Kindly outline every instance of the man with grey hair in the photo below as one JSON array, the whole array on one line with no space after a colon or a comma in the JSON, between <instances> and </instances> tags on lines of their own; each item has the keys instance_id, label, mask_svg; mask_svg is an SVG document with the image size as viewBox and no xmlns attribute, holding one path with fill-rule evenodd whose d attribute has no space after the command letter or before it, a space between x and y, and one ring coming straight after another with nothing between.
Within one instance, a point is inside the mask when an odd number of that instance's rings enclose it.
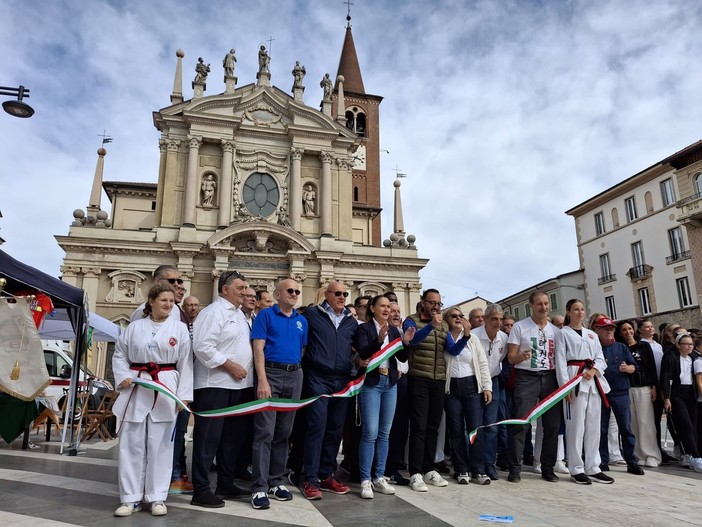
<instances>
[{"instance_id":1,"label":"man with grey hair","mask_svg":"<svg viewBox=\"0 0 702 527\"><path fill-rule=\"evenodd\" d=\"M196 358L194 369L194 395L192 407L196 412L225 408L253 401L253 355L250 340L250 330L241 308L244 293L248 287L245 277L236 271L229 270L221 273L218 283L219 297L200 312L193 326L193 347ZM213 419L196 415L193 436L193 478L194 492L191 504L209 508L224 507L223 499L241 498L246 493L234 484L234 474L237 460L251 425L251 415ZM210 490L209 473L215 455L217 459L217 487L215 493Z\"/></svg>"},{"instance_id":2,"label":"man with grey hair","mask_svg":"<svg viewBox=\"0 0 702 527\"><path fill-rule=\"evenodd\" d=\"M479 307L477 307L470 310L468 317L470 323L472 328L475 329L484 325L485 321L485 317L483 309Z\"/></svg>"},{"instance_id":3,"label":"man with grey hair","mask_svg":"<svg viewBox=\"0 0 702 527\"><path fill-rule=\"evenodd\" d=\"M502 307L496 304L489 304L485 310L484 315L485 324L472 330L473 335L479 338L487 357L490 374L492 380L493 392L492 401L483 407L483 425L488 425L497 422L500 403L504 390L500 385L499 378L501 371L501 364L507 353L507 345L508 335L500 330L503 320L504 313ZM482 441L482 449L485 461L485 473L492 480L498 480L499 477L495 469L497 454L497 427L490 427L483 430L478 436L476 441Z\"/></svg>"}]
</instances>

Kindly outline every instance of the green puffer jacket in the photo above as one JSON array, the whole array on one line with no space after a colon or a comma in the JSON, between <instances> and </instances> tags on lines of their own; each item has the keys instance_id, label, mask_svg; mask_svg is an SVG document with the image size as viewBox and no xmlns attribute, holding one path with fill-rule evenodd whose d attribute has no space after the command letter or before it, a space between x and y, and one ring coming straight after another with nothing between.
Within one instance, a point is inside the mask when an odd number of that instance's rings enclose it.
<instances>
[{"instance_id":1,"label":"green puffer jacket","mask_svg":"<svg viewBox=\"0 0 702 527\"><path fill-rule=\"evenodd\" d=\"M449 329L446 323L443 321L441 327L433 329L425 339L417 344L411 347L408 360L409 366L408 375L442 381L446 380L446 363L444 355ZM416 325L418 331L431 322L421 320L418 314L413 314L408 316Z\"/></svg>"}]
</instances>

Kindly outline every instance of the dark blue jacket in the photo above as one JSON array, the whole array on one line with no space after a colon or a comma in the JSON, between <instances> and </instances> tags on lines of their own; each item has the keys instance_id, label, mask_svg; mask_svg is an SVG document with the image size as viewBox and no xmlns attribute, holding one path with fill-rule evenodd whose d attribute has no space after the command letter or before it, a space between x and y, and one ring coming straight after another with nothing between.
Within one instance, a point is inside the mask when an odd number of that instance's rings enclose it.
<instances>
[{"instance_id":1,"label":"dark blue jacket","mask_svg":"<svg viewBox=\"0 0 702 527\"><path fill-rule=\"evenodd\" d=\"M358 326L354 339L354 347L358 353L361 359L368 359L382 347L378 340L378 333L373 320ZM389 371L390 385L395 385L398 379L397 370L397 363L396 359L402 362L406 362L408 357L408 350L404 347L389 360ZM364 385L370 387L378 385L380 376L378 368L368 373L365 380ZM393 342L395 339L403 337L397 328L390 326L388 333L388 342Z\"/></svg>"},{"instance_id":2,"label":"dark blue jacket","mask_svg":"<svg viewBox=\"0 0 702 527\"><path fill-rule=\"evenodd\" d=\"M322 306L318 305L305 310L303 316L308 320L308 336L307 347L301 363L306 375L319 375L350 376L352 368L352 361L353 357L352 346L353 338L358 326L357 320L345 309L346 316L342 320L337 329L327 313Z\"/></svg>"},{"instance_id":3,"label":"dark blue jacket","mask_svg":"<svg viewBox=\"0 0 702 527\"><path fill-rule=\"evenodd\" d=\"M628 347L622 343L618 342L614 342L607 346L603 346L603 352L607 365L604 375L610 386L612 392L628 391L630 387L630 378L629 374L618 371L622 361L629 365L633 365L638 369L637 364Z\"/></svg>"}]
</instances>

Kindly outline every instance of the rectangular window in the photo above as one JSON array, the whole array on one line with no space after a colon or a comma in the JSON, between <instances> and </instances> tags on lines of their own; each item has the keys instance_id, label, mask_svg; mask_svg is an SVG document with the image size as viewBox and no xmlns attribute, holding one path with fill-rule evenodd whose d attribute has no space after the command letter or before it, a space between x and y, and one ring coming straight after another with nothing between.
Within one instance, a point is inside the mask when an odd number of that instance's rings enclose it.
<instances>
[{"instance_id":1,"label":"rectangular window","mask_svg":"<svg viewBox=\"0 0 702 527\"><path fill-rule=\"evenodd\" d=\"M642 247L642 243L641 241L631 244L633 267L641 267L645 264L643 251Z\"/></svg>"},{"instance_id":2,"label":"rectangular window","mask_svg":"<svg viewBox=\"0 0 702 527\"><path fill-rule=\"evenodd\" d=\"M676 260L680 258L685 251L684 243L682 234L681 227L676 227L668 231L671 252L671 256Z\"/></svg>"},{"instance_id":3,"label":"rectangular window","mask_svg":"<svg viewBox=\"0 0 702 527\"><path fill-rule=\"evenodd\" d=\"M608 317L614 320L616 320L617 316L616 315L616 310L614 296L605 297L606 312Z\"/></svg>"},{"instance_id":4,"label":"rectangular window","mask_svg":"<svg viewBox=\"0 0 702 527\"><path fill-rule=\"evenodd\" d=\"M641 309L641 315L651 315L651 310L649 298L649 293L648 288L639 288L638 293Z\"/></svg>"},{"instance_id":5,"label":"rectangular window","mask_svg":"<svg viewBox=\"0 0 702 527\"><path fill-rule=\"evenodd\" d=\"M601 278L605 279L609 278L611 274L611 269L610 264L609 255L610 254L606 253L601 255L600 256Z\"/></svg>"},{"instance_id":6,"label":"rectangular window","mask_svg":"<svg viewBox=\"0 0 702 527\"><path fill-rule=\"evenodd\" d=\"M688 307L693 305L693 301L690 290L688 279L687 277L676 279L676 286L678 294L680 306L682 308Z\"/></svg>"},{"instance_id":7,"label":"rectangular window","mask_svg":"<svg viewBox=\"0 0 702 527\"><path fill-rule=\"evenodd\" d=\"M674 203L675 199L674 189L672 179L669 178L661 182L660 186L663 206L666 207Z\"/></svg>"},{"instance_id":8,"label":"rectangular window","mask_svg":"<svg viewBox=\"0 0 702 527\"><path fill-rule=\"evenodd\" d=\"M528 303L527 302L524 306L525 312L525 318L530 316L531 313L530 308L530 304Z\"/></svg>"},{"instance_id":9,"label":"rectangular window","mask_svg":"<svg viewBox=\"0 0 702 527\"><path fill-rule=\"evenodd\" d=\"M519 309L520 308L516 307L514 309L513 315L514 313L515 320L519 321L520 320L520 314Z\"/></svg>"},{"instance_id":10,"label":"rectangular window","mask_svg":"<svg viewBox=\"0 0 702 527\"><path fill-rule=\"evenodd\" d=\"M596 235L598 236L604 233L605 232L605 228L604 217L602 212L599 212L594 215L595 225Z\"/></svg>"},{"instance_id":11,"label":"rectangular window","mask_svg":"<svg viewBox=\"0 0 702 527\"><path fill-rule=\"evenodd\" d=\"M626 199L625 201L626 213L628 222L632 222L638 218L636 207L635 197L633 196Z\"/></svg>"},{"instance_id":12,"label":"rectangular window","mask_svg":"<svg viewBox=\"0 0 702 527\"><path fill-rule=\"evenodd\" d=\"M558 310L557 296L555 293L551 293L553 294L550 294L550 306L551 310Z\"/></svg>"}]
</instances>

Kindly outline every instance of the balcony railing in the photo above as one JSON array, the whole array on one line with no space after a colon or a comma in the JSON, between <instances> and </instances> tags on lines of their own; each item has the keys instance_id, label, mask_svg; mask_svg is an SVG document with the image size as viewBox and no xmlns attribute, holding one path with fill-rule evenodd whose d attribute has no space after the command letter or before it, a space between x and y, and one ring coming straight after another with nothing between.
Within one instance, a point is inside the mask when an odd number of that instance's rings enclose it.
<instances>
[{"instance_id":1,"label":"balcony railing","mask_svg":"<svg viewBox=\"0 0 702 527\"><path fill-rule=\"evenodd\" d=\"M598 279L598 285L603 285L603 284L611 282L616 281L616 274L609 274L611 275L606 275L599 278Z\"/></svg>"},{"instance_id":2,"label":"balcony railing","mask_svg":"<svg viewBox=\"0 0 702 527\"><path fill-rule=\"evenodd\" d=\"M678 210L678 222L690 225L697 227L702 225L702 194L698 192L692 195L682 199L676 202L676 206Z\"/></svg>"},{"instance_id":3,"label":"balcony railing","mask_svg":"<svg viewBox=\"0 0 702 527\"><path fill-rule=\"evenodd\" d=\"M670 256L666 257L666 263L668 264L676 262L682 260L687 259L691 257L691 252L692 251L688 250L687 251L683 251L679 253L674 254Z\"/></svg>"},{"instance_id":4,"label":"balcony railing","mask_svg":"<svg viewBox=\"0 0 702 527\"><path fill-rule=\"evenodd\" d=\"M641 280L650 277L652 273L653 267L644 263L643 265L635 266L629 269L630 270L626 273L629 278L633 281Z\"/></svg>"}]
</instances>

